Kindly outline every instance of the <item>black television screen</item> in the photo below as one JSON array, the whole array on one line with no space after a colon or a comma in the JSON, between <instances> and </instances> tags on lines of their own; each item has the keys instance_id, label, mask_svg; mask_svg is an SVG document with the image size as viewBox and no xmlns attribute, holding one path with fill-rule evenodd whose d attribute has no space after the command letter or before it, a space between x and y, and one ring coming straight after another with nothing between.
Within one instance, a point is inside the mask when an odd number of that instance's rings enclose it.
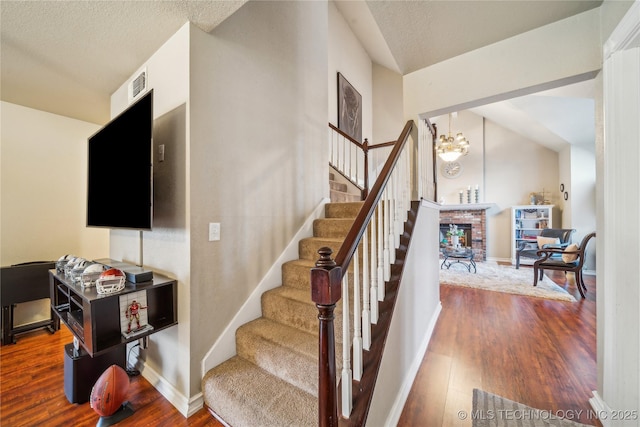
<instances>
[{"instance_id":1,"label":"black television screen","mask_svg":"<svg viewBox=\"0 0 640 427\"><path fill-rule=\"evenodd\" d=\"M153 207L153 182L152 169L153 157L152 138L153 116L153 91L151 90L88 139L87 227L121 228L143 230L152 229Z\"/></svg>"}]
</instances>

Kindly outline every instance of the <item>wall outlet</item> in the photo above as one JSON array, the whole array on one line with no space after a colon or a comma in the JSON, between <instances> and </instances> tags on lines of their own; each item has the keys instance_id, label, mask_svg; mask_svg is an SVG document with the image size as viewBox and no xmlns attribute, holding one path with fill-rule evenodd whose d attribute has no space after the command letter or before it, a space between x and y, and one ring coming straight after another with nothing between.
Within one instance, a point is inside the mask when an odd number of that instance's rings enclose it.
<instances>
[{"instance_id":1,"label":"wall outlet","mask_svg":"<svg viewBox=\"0 0 640 427\"><path fill-rule=\"evenodd\" d=\"M209 223L209 241L219 241L220 239L220 223Z\"/></svg>"}]
</instances>

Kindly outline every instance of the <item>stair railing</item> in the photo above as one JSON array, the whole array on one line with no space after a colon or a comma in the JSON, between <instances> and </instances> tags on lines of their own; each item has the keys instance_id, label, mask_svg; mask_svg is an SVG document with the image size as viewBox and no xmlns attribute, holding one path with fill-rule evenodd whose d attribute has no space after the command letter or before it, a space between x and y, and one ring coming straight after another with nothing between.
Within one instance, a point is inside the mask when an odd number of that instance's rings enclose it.
<instances>
[{"instance_id":1,"label":"stair railing","mask_svg":"<svg viewBox=\"0 0 640 427\"><path fill-rule=\"evenodd\" d=\"M396 141L392 141L373 145L370 144L367 138L361 143L354 139L329 122L328 144L329 154L329 164L345 178L355 186L360 189L363 199L367 198L370 180L377 179L376 168L382 162L378 159L386 159L391 149L395 145ZM376 150L373 160L374 171L370 171L371 165L369 151ZM388 150L377 150L382 148L388 148Z\"/></svg>"},{"instance_id":2,"label":"stair railing","mask_svg":"<svg viewBox=\"0 0 640 427\"><path fill-rule=\"evenodd\" d=\"M363 350L369 350L371 343L371 325L378 322L378 302L385 300L385 282L390 279L392 265L395 261L395 249L399 247L400 239L411 203L413 182L411 151L407 142L414 125L413 121L408 121L400 135L335 258L331 259L331 248L321 248L320 258L311 272L312 298L319 311L319 423L321 427L338 425L338 393L341 397L341 416L349 419L353 406L353 395L358 395L352 389L353 380L360 381L363 375ZM343 349L342 354L341 391L336 389L335 334L333 321L335 317L334 310L342 298L342 335ZM349 276L353 277L353 312L351 315L349 299ZM350 323L352 315L354 325L352 338ZM349 359L353 353L353 362ZM369 400L366 406L368 412Z\"/></svg>"}]
</instances>

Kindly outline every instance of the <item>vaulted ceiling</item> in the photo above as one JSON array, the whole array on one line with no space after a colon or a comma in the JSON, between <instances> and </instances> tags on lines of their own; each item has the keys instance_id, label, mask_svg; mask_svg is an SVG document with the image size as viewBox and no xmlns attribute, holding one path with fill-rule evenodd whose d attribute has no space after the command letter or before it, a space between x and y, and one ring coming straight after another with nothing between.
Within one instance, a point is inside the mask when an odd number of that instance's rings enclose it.
<instances>
[{"instance_id":1,"label":"vaulted ceiling","mask_svg":"<svg viewBox=\"0 0 640 427\"><path fill-rule=\"evenodd\" d=\"M108 121L110 95L130 76L173 34L185 23L190 21L208 33L244 4L246 0L228 1L183 0L179 1L115 1L99 0L77 1L4 1L0 3L1 20L0 47L2 100L13 103L100 124ZM398 1L335 1L338 9L375 62L404 74L599 6L603 0L558 0L550 1L528 0L494 1L484 0L452 1L444 0ZM567 94L541 94L532 99L512 100L508 107L530 117L544 115L532 120L561 139L571 139L559 125L550 123L550 113L555 108L572 108L582 112L585 108L575 105L589 96L589 88L577 87L588 91L579 93L575 90ZM541 105L557 97L561 98L554 107Z\"/></svg>"}]
</instances>

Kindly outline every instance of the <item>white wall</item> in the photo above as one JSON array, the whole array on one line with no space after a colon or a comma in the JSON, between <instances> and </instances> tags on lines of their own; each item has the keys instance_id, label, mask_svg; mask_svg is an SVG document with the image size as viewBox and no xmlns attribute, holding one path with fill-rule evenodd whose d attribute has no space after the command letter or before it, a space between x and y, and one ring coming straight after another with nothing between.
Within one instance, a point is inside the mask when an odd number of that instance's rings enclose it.
<instances>
[{"instance_id":1,"label":"white wall","mask_svg":"<svg viewBox=\"0 0 640 427\"><path fill-rule=\"evenodd\" d=\"M0 173L1 181L1 194L0 261L3 266L29 261L54 260L69 253L88 258L103 258L109 251L108 230L86 227L87 138L99 129L98 125L9 103L1 102L1 137L0 141L1 161Z\"/></svg>"},{"instance_id":2,"label":"white wall","mask_svg":"<svg viewBox=\"0 0 640 427\"><path fill-rule=\"evenodd\" d=\"M438 269L438 238L439 209L433 202L422 201L414 229L405 265L394 312L385 346L378 378L368 416L367 425L372 427L397 425L405 402L425 353L434 327L441 308L440 303Z\"/></svg>"},{"instance_id":3,"label":"white wall","mask_svg":"<svg viewBox=\"0 0 640 427\"><path fill-rule=\"evenodd\" d=\"M408 119L424 113L430 117L452 110L461 110L559 85L566 84L570 81L584 79L585 73L592 75L600 69L601 59L599 32L599 8L591 10L450 59L404 76L404 92L405 114Z\"/></svg>"},{"instance_id":4,"label":"white wall","mask_svg":"<svg viewBox=\"0 0 640 427\"><path fill-rule=\"evenodd\" d=\"M333 2L328 2L328 72L327 76L328 86L328 121L338 127L337 94L337 75L339 71L361 95L363 107L362 116L362 139L367 138L372 142L373 129L372 122L373 118L372 107L373 91L372 62L365 50L353 33Z\"/></svg>"}]
</instances>

